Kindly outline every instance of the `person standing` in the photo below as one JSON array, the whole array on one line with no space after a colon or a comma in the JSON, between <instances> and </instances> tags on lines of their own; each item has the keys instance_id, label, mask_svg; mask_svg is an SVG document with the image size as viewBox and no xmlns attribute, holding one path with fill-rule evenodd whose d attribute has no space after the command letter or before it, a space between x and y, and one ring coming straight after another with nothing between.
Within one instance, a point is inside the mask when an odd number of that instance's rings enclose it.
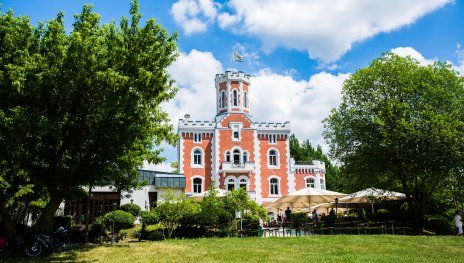
<instances>
[{"instance_id":1,"label":"person standing","mask_svg":"<svg viewBox=\"0 0 464 263\"><path fill-rule=\"evenodd\" d=\"M461 235L461 236L463 235L462 220L460 215L460 211L458 211L460 210L456 211L454 219L455 228L456 227L458 232L457 235Z\"/></svg>"},{"instance_id":2,"label":"person standing","mask_svg":"<svg viewBox=\"0 0 464 263\"><path fill-rule=\"evenodd\" d=\"M285 211L285 216L286 222L290 222L290 220L291 212L292 212L288 206L287 209Z\"/></svg>"}]
</instances>

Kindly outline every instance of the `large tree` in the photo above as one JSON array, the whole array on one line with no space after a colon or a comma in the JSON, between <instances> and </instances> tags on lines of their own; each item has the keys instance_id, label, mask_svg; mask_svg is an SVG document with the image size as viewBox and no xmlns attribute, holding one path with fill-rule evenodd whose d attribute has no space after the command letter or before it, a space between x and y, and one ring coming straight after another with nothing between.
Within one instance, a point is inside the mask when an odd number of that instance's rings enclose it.
<instances>
[{"instance_id":1,"label":"large tree","mask_svg":"<svg viewBox=\"0 0 464 263\"><path fill-rule=\"evenodd\" d=\"M416 231L421 231L426 203L431 194L448 182L448 178L454 173L462 170L464 153L464 92L463 79L453 70L449 64L437 62L432 65L424 66L410 57L404 58L391 53L386 53L366 67L357 71L344 84L341 104L325 121L326 128L325 136L331 147L331 154L342 163L343 173L351 183L359 187L372 186L389 187L392 191L396 187L400 188L406 195L412 223Z\"/></svg>"},{"instance_id":2,"label":"large tree","mask_svg":"<svg viewBox=\"0 0 464 263\"><path fill-rule=\"evenodd\" d=\"M176 35L169 35L166 30L150 18L143 27L139 27L140 17L137 1L133 1L130 9L131 19L123 18L118 26L114 23L100 25L100 16L92 11L92 6L85 5L81 13L76 15L72 30L67 34L63 21L63 14L59 13L56 18L35 27L30 24L27 17L14 17L13 12L0 13L0 193L7 198L0 198L0 214L7 223L8 232L12 232L12 211L17 211L21 207L33 205L41 211L36 224L42 231L50 227L51 218L65 197L82 186L111 184L121 189L129 188L135 185L137 170L144 159L155 163L161 160L157 146L163 141L174 144L176 140L167 115L159 105L174 97L176 90L166 69L177 56Z\"/></svg>"}]
</instances>

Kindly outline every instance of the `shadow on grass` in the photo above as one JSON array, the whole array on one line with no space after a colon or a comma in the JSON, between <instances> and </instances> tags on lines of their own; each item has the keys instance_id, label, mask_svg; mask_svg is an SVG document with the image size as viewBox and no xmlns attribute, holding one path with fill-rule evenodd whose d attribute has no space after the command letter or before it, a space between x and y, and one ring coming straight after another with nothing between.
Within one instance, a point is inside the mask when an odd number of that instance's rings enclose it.
<instances>
[{"instance_id":1,"label":"shadow on grass","mask_svg":"<svg viewBox=\"0 0 464 263\"><path fill-rule=\"evenodd\" d=\"M57 253L49 253L45 252L45 254L41 256L37 257L30 257L24 254L11 256L6 262L96 262L94 261L88 261L78 260L80 254L101 246L111 246L104 244L105 245L91 244L75 244L70 248L66 251Z\"/></svg>"}]
</instances>

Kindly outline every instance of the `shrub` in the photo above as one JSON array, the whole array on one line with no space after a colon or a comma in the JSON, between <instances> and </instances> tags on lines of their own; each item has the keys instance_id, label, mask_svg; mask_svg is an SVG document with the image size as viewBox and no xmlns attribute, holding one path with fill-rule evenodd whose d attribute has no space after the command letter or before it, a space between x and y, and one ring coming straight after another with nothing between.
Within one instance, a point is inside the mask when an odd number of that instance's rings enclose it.
<instances>
[{"instance_id":1,"label":"shrub","mask_svg":"<svg viewBox=\"0 0 464 263\"><path fill-rule=\"evenodd\" d=\"M120 239L125 239L126 237L133 238L138 238L142 227L139 225L137 225L133 227L128 229L124 229L120 231L119 236Z\"/></svg>"},{"instance_id":2,"label":"shrub","mask_svg":"<svg viewBox=\"0 0 464 263\"><path fill-rule=\"evenodd\" d=\"M424 227L433 231L437 234L440 235L448 235L453 234L453 225L451 220L450 220L445 216L433 214L435 215L426 215L425 218L425 222Z\"/></svg>"},{"instance_id":3,"label":"shrub","mask_svg":"<svg viewBox=\"0 0 464 263\"><path fill-rule=\"evenodd\" d=\"M131 214L135 217L139 216L139 215L141 211L141 207L137 205L132 203L127 203L129 204L125 204L121 206L120 205L120 210L127 212Z\"/></svg>"},{"instance_id":4,"label":"shrub","mask_svg":"<svg viewBox=\"0 0 464 263\"><path fill-rule=\"evenodd\" d=\"M131 228L132 227L135 220L134 216L131 214L127 212L120 210L116 210L105 214L103 220L105 225L108 230L110 230L114 223L114 228L115 233L119 233L120 230L123 229Z\"/></svg>"},{"instance_id":5,"label":"shrub","mask_svg":"<svg viewBox=\"0 0 464 263\"><path fill-rule=\"evenodd\" d=\"M103 238L101 238L106 236L105 226L104 222L103 217L98 217L96 218L95 218L93 223L90 229L89 234L89 240L92 242L101 243Z\"/></svg>"},{"instance_id":6,"label":"shrub","mask_svg":"<svg viewBox=\"0 0 464 263\"><path fill-rule=\"evenodd\" d=\"M145 231L145 235L144 233L146 239L155 241L159 240L163 240L165 238L164 235L164 231L165 227L161 224L153 224L155 225L150 225L146 227Z\"/></svg>"},{"instance_id":7,"label":"shrub","mask_svg":"<svg viewBox=\"0 0 464 263\"><path fill-rule=\"evenodd\" d=\"M157 213L153 210L154 211L142 211L140 214L141 219L141 223L143 223L146 225L151 225L156 224L159 222L159 218Z\"/></svg>"}]
</instances>

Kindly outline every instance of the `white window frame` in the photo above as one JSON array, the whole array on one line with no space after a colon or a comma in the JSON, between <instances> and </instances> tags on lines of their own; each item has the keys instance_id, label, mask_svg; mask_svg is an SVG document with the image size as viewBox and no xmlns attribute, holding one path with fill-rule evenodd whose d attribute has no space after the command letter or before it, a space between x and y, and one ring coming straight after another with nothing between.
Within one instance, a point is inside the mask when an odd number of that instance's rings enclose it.
<instances>
[{"instance_id":1,"label":"white window frame","mask_svg":"<svg viewBox=\"0 0 464 263\"><path fill-rule=\"evenodd\" d=\"M225 183L225 189L228 191L230 191L229 186L229 184L233 184L231 182L233 181L234 188L233 186L234 191L236 188L237 190L237 178L233 176L228 176L227 178L226 176Z\"/></svg>"},{"instance_id":2,"label":"white window frame","mask_svg":"<svg viewBox=\"0 0 464 263\"><path fill-rule=\"evenodd\" d=\"M191 152L191 167L194 168L203 168L204 166L205 161L204 157L204 152L202 148L198 147L194 147ZM199 150L201 154L201 160L200 164L195 164L195 151L198 150Z\"/></svg>"},{"instance_id":3,"label":"white window frame","mask_svg":"<svg viewBox=\"0 0 464 263\"><path fill-rule=\"evenodd\" d=\"M220 101L220 108L223 109L227 107L227 103L226 94L224 90L222 92L221 90Z\"/></svg>"},{"instance_id":4,"label":"white window frame","mask_svg":"<svg viewBox=\"0 0 464 263\"><path fill-rule=\"evenodd\" d=\"M249 158L250 156L248 152L249 151L242 151L242 155L241 158L243 163L245 163L249 162Z\"/></svg>"},{"instance_id":5,"label":"white window frame","mask_svg":"<svg viewBox=\"0 0 464 263\"><path fill-rule=\"evenodd\" d=\"M202 141L202 133L194 133L194 137L193 142L196 143L201 143Z\"/></svg>"},{"instance_id":6,"label":"white window frame","mask_svg":"<svg viewBox=\"0 0 464 263\"><path fill-rule=\"evenodd\" d=\"M231 137L232 141L241 141L241 135L242 123L238 122L232 122L230 123L231 133ZM234 132L238 132L238 138L235 138L234 133Z\"/></svg>"},{"instance_id":7,"label":"white window frame","mask_svg":"<svg viewBox=\"0 0 464 263\"><path fill-rule=\"evenodd\" d=\"M234 107L238 107L239 105L239 97L238 93L239 95L238 89L233 89L232 92L232 106Z\"/></svg>"},{"instance_id":8,"label":"white window frame","mask_svg":"<svg viewBox=\"0 0 464 263\"><path fill-rule=\"evenodd\" d=\"M239 189L241 184L241 180L246 180L246 185L245 190L248 191L249 185L249 178L245 176L241 175L243 176L239 176L237 182L236 189Z\"/></svg>"},{"instance_id":9,"label":"white window frame","mask_svg":"<svg viewBox=\"0 0 464 263\"><path fill-rule=\"evenodd\" d=\"M203 176L196 175L191 177L191 181L192 193L199 193L203 192L205 188L204 189L205 180ZM197 192L193 191L195 190L194 180L196 179L200 179L201 181L201 186L200 184L201 189L200 189L201 191L199 192Z\"/></svg>"},{"instance_id":10,"label":"white window frame","mask_svg":"<svg viewBox=\"0 0 464 263\"><path fill-rule=\"evenodd\" d=\"M267 167L270 169L279 169L280 167L280 154L278 150L274 148L270 148L267 153ZM271 164L270 159L270 153L273 149L276 153L276 163L275 165Z\"/></svg>"},{"instance_id":11,"label":"white window frame","mask_svg":"<svg viewBox=\"0 0 464 263\"><path fill-rule=\"evenodd\" d=\"M277 197L281 196L281 191L280 178L275 176L271 176L273 177L269 177L269 196L273 197ZM274 179L278 180L277 181L277 189L278 193L276 194L274 193L273 195L272 191L273 187L271 186L273 186L271 182Z\"/></svg>"},{"instance_id":12,"label":"white window frame","mask_svg":"<svg viewBox=\"0 0 464 263\"><path fill-rule=\"evenodd\" d=\"M226 162L232 162L231 159L232 161L231 156L231 152L230 150L226 150L224 156L225 163Z\"/></svg>"},{"instance_id":13,"label":"white window frame","mask_svg":"<svg viewBox=\"0 0 464 263\"><path fill-rule=\"evenodd\" d=\"M277 134L270 134L269 137L269 144L277 144Z\"/></svg>"},{"instance_id":14,"label":"white window frame","mask_svg":"<svg viewBox=\"0 0 464 263\"><path fill-rule=\"evenodd\" d=\"M305 186L306 188L308 187L312 188L315 188L316 182L314 177L306 177L304 178L305 182ZM311 187L311 183L308 183L308 180L312 180L312 187Z\"/></svg>"}]
</instances>

